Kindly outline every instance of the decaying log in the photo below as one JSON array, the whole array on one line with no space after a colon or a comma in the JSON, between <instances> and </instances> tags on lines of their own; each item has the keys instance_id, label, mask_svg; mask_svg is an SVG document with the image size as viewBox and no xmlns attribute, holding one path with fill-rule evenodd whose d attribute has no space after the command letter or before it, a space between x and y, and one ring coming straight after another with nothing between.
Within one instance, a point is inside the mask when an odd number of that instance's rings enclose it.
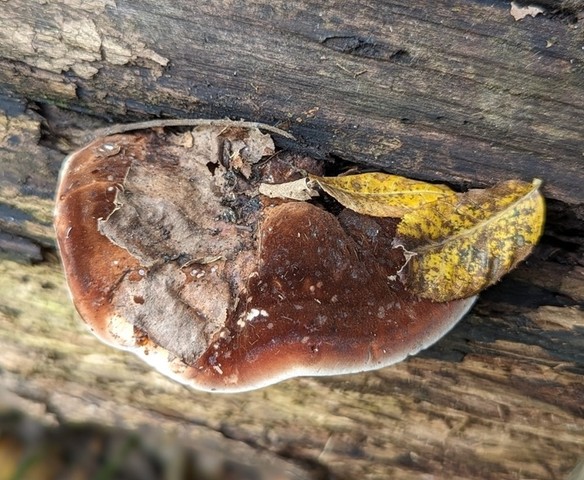
<instances>
[{"instance_id":1,"label":"decaying log","mask_svg":"<svg viewBox=\"0 0 584 480\"><path fill-rule=\"evenodd\" d=\"M47 422L89 422L133 428L149 426L186 440L196 449L226 452L241 462L289 478L409 478L563 479L584 455L584 119L584 8L580 1L539 1L545 13L515 21L505 1L376 2L374 6L349 2L223 2L93 0L88 2L13 0L0 9L0 341L0 404L16 406ZM483 294L471 313L444 339L422 354L380 371L346 376L295 379L255 392L224 396L194 392L161 377L130 355L109 349L91 337L75 314L65 288L52 232L53 197L61 160L95 129L111 123L162 117L227 118L267 122L292 132L298 140L276 139L279 147L314 155L335 172L351 163L426 180L444 182L456 188L483 187L505 178L542 179L548 202L547 227L540 246L521 267Z\"/></svg>"}]
</instances>

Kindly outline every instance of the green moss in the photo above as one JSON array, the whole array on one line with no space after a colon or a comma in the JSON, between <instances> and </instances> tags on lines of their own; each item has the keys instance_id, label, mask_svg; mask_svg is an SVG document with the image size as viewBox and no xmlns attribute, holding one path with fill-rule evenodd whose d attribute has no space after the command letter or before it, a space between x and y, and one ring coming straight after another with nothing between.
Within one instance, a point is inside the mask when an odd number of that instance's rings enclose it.
<instances>
[{"instance_id":1,"label":"green moss","mask_svg":"<svg viewBox=\"0 0 584 480\"><path fill-rule=\"evenodd\" d=\"M52 225L54 202L52 199L42 199L37 196L28 196L19 194L16 196L8 195L7 192L0 190L0 201L11 208L17 209L30 216L31 220L44 226Z\"/></svg>"},{"instance_id":2,"label":"green moss","mask_svg":"<svg viewBox=\"0 0 584 480\"><path fill-rule=\"evenodd\" d=\"M61 269L56 264L44 263L37 265L27 265L8 260L0 260L0 317L7 321L18 322L20 326L29 324L47 328L63 329L63 322L72 323L77 321Z\"/></svg>"}]
</instances>

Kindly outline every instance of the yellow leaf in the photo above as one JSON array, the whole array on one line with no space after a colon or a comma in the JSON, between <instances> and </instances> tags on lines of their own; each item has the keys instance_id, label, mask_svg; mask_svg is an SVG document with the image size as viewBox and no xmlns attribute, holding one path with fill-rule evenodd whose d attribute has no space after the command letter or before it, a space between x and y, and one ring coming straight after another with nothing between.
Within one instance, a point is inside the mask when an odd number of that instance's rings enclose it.
<instances>
[{"instance_id":1,"label":"yellow leaf","mask_svg":"<svg viewBox=\"0 0 584 480\"><path fill-rule=\"evenodd\" d=\"M400 217L411 211L443 199L454 198L456 194L446 186L440 185L435 185L398 176L381 173L366 173L339 177L325 177L311 176L310 178L318 183L322 189L337 200L344 206L361 214L382 217Z\"/></svg>"},{"instance_id":2,"label":"yellow leaf","mask_svg":"<svg viewBox=\"0 0 584 480\"><path fill-rule=\"evenodd\" d=\"M406 268L405 278L409 288L420 296L439 302L468 297L496 282L529 254L542 233L545 213L544 199L538 190L541 183L538 179L531 184L515 180L502 183L490 189L474 190L441 200L431 205L410 212L403 216L397 232L397 243L413 254Z\"/></svg>"}]
</instances>

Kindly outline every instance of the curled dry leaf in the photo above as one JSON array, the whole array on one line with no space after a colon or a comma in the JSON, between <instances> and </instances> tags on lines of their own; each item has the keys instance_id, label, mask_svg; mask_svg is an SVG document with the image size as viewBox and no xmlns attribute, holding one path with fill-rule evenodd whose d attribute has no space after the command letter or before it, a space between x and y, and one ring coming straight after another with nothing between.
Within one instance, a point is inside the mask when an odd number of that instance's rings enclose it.
<instances>
[{"instance_id":1,"label":"curled dry leaf","mask_svg":"<svg viewBox=\"0 0 584 480\"><path fill-rule=\"evenodd\" d=\"M346 209L335 216L317 204L269 198L259 194L260 182L283 183L299 179L298 171L306 170L320 177L322 166L314 160L279 154L259 163L255 153L246 159L250 172L243 172L239 163L248 151L265 155L267 138L252 125L209 122L183 137L158 128L101 137L69 156L64 163L58 188L55 223L58 245L75 305L85 321L101 340L135 353L168 376L201 390L229 392L250 390L298 375L324 375L364 371L388 365L426 348L447 332L469 309L475 298L438 303L408 291L398 273L405 263L404 249L394 247L397 221L390 218L374 218Z\"/></svg>"},{"instance_id":2,"label":"curled dry leaf","mask_svg":"<svg viewBox=\"0 0 584 480\"><path fill-rule=\"evenodd\" d=\"M396 243L415 253L408 263L406 277L410 288L420 296L437 301L445 301L475 295L488 286L493 284L512 269L530 253L542 234L545 211L544 200L539 191L540 181L536 180L533 184L513 180L499 184L492 188L483 190L473 190L408 213L402 219L398 228Z\"/></svg>"},{"instance_id":3,"label":"curled dry leaf","mask_svg":"<svg viewBox=\"0 0 584 480\"><path fill-rule=\"evenodd\" d=\"M309 184L309 180L306 178L302 178L291 182L276 184L261 183L259 186L259 193L270 198L275 198L288 199L302 201L307 201L319 195L317 191Z\"/></svg>"},{"instance_id":4,"label":"curled dry leaf","mask_svg":"<svg viewBox=\"0 0 584 480\"><path fill-rule=\"evenodd\" d=\"M410 211L435 202L442 199L452 198L456 195L452 190L443 185L435 185L399 176L376 172L336 177L312 177L322 188L326 192L347 208L362 214L380 217L401 217Z\"/></svg>"}]
</instances>

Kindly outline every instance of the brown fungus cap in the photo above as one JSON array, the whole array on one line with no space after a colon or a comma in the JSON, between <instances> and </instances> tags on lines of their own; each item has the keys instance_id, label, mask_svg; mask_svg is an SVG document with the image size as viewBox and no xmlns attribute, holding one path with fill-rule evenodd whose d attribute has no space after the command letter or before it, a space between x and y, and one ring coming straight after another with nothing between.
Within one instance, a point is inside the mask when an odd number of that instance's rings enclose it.
<instances>
[{"instance_id":1,"label":"brown fungus cap","mask_svg":"<svg viewBox=\"0 0 584 480\"><path fill-rule=\"evenodd\" d=\"M441 303L418 298L405 290L398 274L405 262L402 249L392 247L396 220L369 217L344 209L336 216L314 203L268 199L257 192L261 182L278 183L300 178L302 172L320 173L317 161L283 154L275 155L272 139L255 128L207 126L178 135L158 129L101 137L68 157L63 165L57 197L55 226L64 268L76 308L96 335L108 343L134 352L166 375L200 390L230 392L255 389L294 376L351 373L379 368L399 361L434 343L457 323L474 302L474 298Z\"/></svg>"}]
</instances>

